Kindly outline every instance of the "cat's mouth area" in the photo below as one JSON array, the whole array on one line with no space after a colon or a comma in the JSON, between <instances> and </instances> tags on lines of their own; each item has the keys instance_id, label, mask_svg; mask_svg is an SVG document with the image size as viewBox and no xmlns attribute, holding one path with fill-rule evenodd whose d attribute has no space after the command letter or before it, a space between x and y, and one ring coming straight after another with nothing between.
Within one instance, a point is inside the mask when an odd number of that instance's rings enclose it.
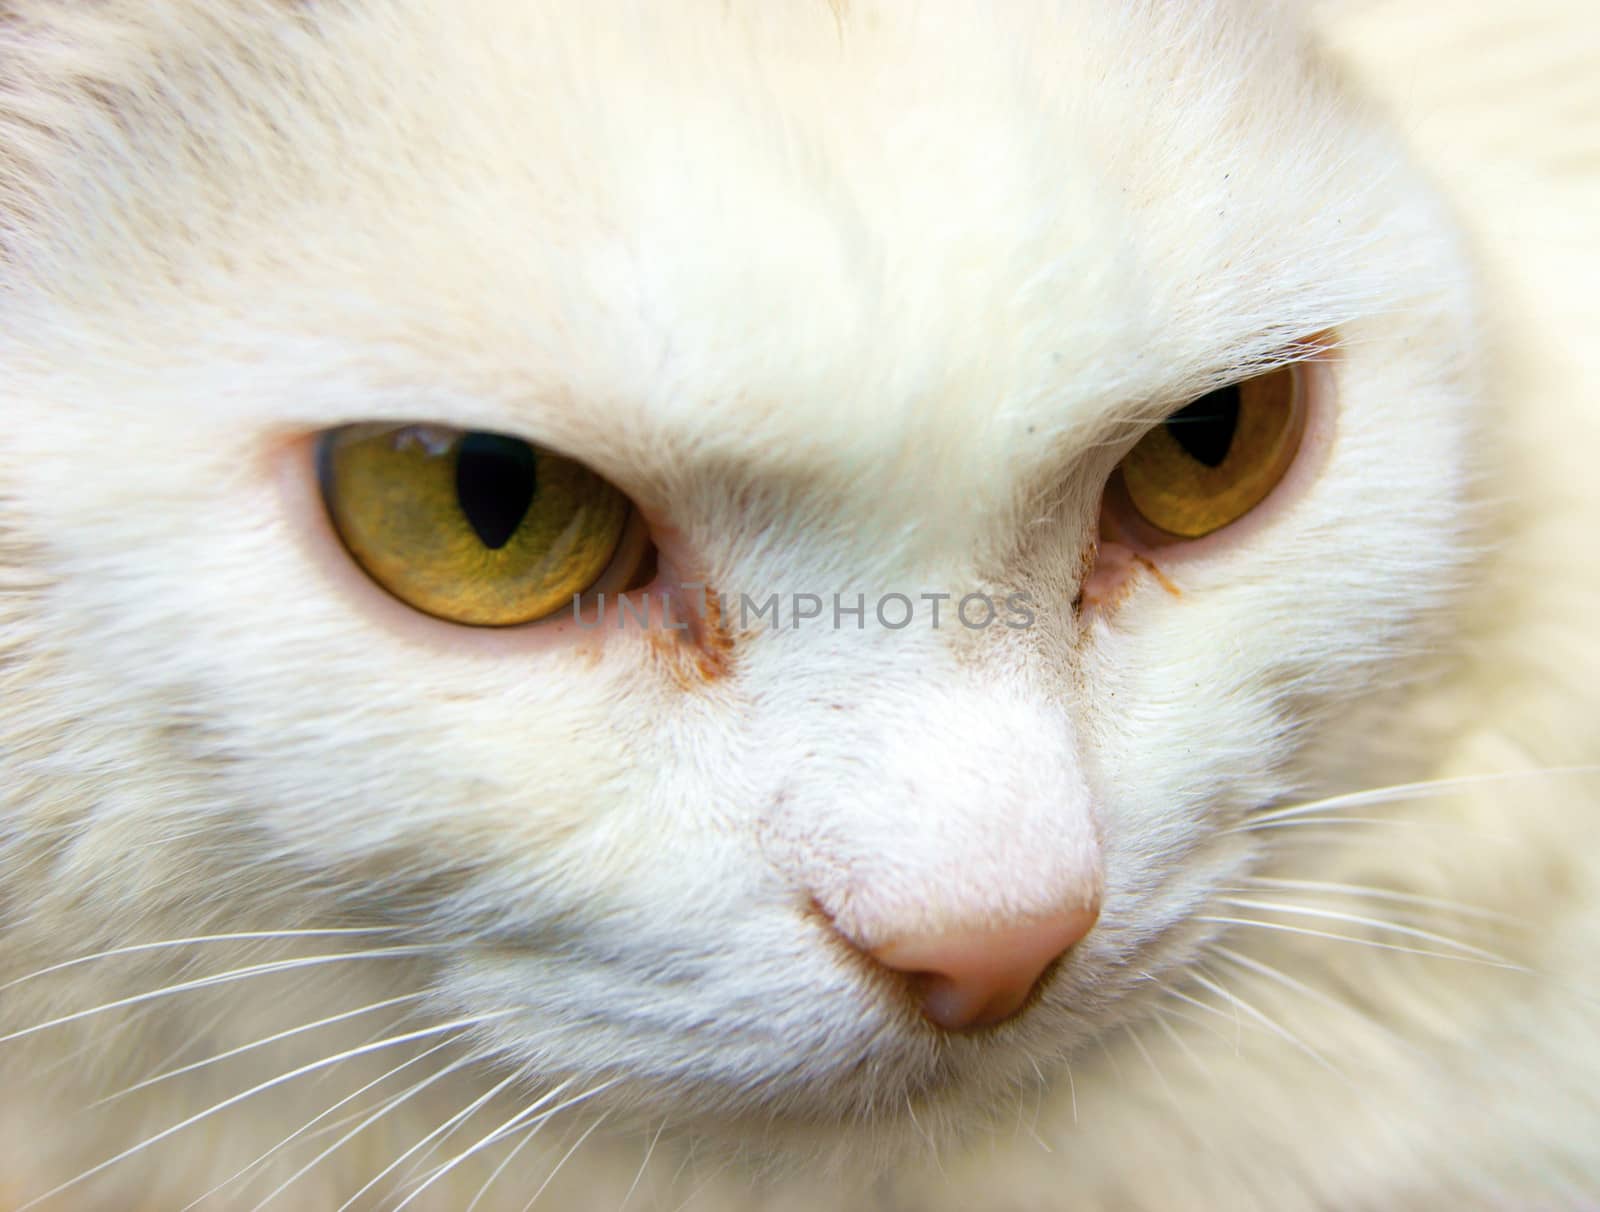
<instances>
[{"instance_id":1,"label":"cat's mouth area","mask_svg":"<svg viewBox=\"0 0 1600 1212\"><path fill-rule=\"evenodd\" d=\"M971 1124L984 1107L999 1110L1106 1032L1123 1026L1156 974L1183 960L1182 929L1160 945L1113 919L1081 952L1058 963L1030 996L1027 1007L1003 1023L967 1032L942 1031L926 1020L908 983L842 945L815 945L768 966L733 947L721 955L657 951L652 962L634 957L587 961L576 954L507 947L479 951L453 974L452 1001L475 1010L512 1006L514 1011L490 1027L494 1054L551 1082L610 1083L596 1101L701 1130L748 1139L752 1125L766 1125L776 1140L869 1125L877 1133L923 1136L932 1124ZM1143 952L1137 965L1126 962L1133 948Z\"/></svg>"}]
</instances>

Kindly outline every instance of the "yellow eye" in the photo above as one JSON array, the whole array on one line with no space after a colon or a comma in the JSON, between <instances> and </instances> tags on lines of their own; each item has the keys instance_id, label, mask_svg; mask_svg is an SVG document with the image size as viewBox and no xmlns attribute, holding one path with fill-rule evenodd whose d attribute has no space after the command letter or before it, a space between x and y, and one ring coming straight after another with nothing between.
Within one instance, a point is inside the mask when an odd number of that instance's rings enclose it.
<instances>
[{"instance_id":1,"label":"yellow eye","mask_svg":"<svg viewBox=\"0 0 1600 1212\"><path fill-rule=\"evenodd\" d=\"M1148 433L1126 457L1119 468L1128 499L1146 523L1181 540L1200 538L1239 519L1259 504L1287 473L1304 433L1305 412L1303 372L1293 364L1201 396Z\"/></svg>"},{"instance_id":2,"label":"yellow eye","mask_svg":"<svg viewBox=\"0 0 1600 1212\"><path fill-rule=\"evenodd\" d=\"M328 432L320 441L319 466L324 498L332 523L353 558L381 587L418 610L455 622L485 626L522 624L555 613L596 582L614 558L628 520L631 504L617 489L581 465L509 436L426 425L376 425L352 425Z\"/></svg>"}]
</instances>

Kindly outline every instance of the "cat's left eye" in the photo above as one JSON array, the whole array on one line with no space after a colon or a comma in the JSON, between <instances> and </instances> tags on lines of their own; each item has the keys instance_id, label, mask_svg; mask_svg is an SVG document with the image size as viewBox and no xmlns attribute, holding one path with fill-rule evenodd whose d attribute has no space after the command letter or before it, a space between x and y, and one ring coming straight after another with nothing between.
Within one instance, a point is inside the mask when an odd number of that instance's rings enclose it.
<instances>
[{"instance_id":1,"label":"cat's left eye","mask_svg":"<svg viewBox=\"0 0 1600 1212\"><path fill-rule=\"evenodd\" d=\"M1141 523L1169 541L1198 539L1233 523L1255 509L1282 480L1295 459L1305 429L1307 380L1305 364L1290 364L1213 391L1191 402L1146 434L1119 465L1122 492Z\"/></svg>"},{"instance_id":2,"label":"cat's left eye","mask_svg":"<svg viewBox=\"0 0 1600 1212\"><path fill-rule=\"evenodd\" d=\"M318 449L319 475L328 516L352 558L380 586L415 609L449 621L480 626L509 626L552 616L595 585L617 561L633 508L626 495L581 464L510 435L429 425L349 425L323 434Z\"/></svg>"}]
</instances>

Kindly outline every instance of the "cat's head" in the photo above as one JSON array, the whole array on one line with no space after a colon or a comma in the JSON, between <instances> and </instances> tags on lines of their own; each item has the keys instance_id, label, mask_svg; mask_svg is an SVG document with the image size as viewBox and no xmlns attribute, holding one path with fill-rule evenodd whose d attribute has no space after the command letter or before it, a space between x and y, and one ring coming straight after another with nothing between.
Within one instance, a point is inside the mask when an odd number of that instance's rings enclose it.
<instances>
[{"instance_id":1,"label":"cat's head","mask_svg":"<svg viewBox=\"0 0 1600 1212\"><path fill-rule=\"evenodd\" d=\"M38 914L227 927L374 924L441 946L427 971L442 1011L492 1014L494 1046L548 1078L596 1081L691 1112L750 1108L823 1118L978 1096L1122 1022L1217 932L1211 896L1256 861L1248 814L1320 781L1301 755L1363 744L1351 707L1400 677L1463 554L1471 393L1468 320L1447 225L1393 145L1276 13L1241 4L593 6L413 3L19 5L4 38L0 219L0 565L7 831L43 855L5 890ZM489 564L444 566L426 614L363 572L328 508L398 510L417 466L462 456L460 433L501 434L582 466L620 492L625 570L609 557L610 606L505 628L442 619ZM1258 442L1232 463L1166 418L1211 391L1245 383L1185 418L1221 450ZM400 582L437 556L389 549ZM620 589L655 613L616 625Z\"/></svg>"}]
</instances>

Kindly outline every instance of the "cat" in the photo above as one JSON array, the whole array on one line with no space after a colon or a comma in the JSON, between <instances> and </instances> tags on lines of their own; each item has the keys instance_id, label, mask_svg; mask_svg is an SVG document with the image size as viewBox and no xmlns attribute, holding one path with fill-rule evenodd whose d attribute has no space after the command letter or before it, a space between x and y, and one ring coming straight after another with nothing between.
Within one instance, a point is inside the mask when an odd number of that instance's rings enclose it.
<instances>
[{"instance_id":1,"label":"cat","mask_svg":"<svg viewBox=\"0 0 1600 1212\"><path fill-rule=\"evenodd\" d=\"M1592 301L1596 22L1573 2L1288 6L1253 0L833 0L587 4L489 0L6 0L0 7L0 1046L0 1209L142 1209L1387 1209L1600 1207L1600 879L1596 606Z\"/></svg>"}]
</instances>

